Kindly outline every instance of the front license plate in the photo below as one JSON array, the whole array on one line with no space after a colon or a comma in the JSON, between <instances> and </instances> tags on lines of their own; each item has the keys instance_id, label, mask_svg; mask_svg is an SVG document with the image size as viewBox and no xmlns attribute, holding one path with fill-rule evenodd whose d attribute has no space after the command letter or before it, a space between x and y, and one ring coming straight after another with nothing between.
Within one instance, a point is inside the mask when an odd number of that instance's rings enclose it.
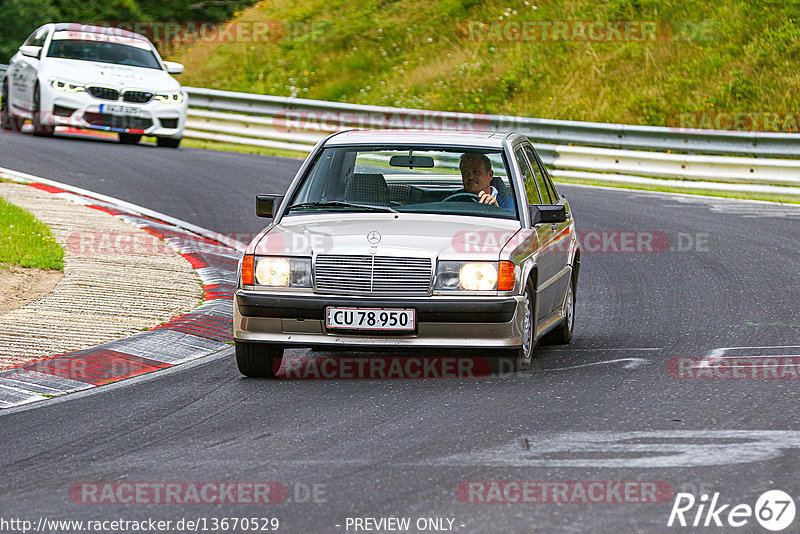
<instances>
[{"instance_id":1,"label":"front license plate","mask_svg":"<svg viewBox=\"0 0 800 534\"><path fill-rule=\"evenodd\" d=\"M326 311L326 327L330 329L371 330L412 331L416 329L415 318L415 309L358 308L328 307Z\"/></svg>"},{"instance_id":2,"label":"front license plate","mask_svg":"<svg viewBox=\"0 0 800 534\"><path fill-rule=\"evenodd\" d=\"M133 106L113 105L102 104L100 107L100 113L104 113L118 115L133 116L137 116L141 115L141 109Z\"/></svg>"}]
</instances>

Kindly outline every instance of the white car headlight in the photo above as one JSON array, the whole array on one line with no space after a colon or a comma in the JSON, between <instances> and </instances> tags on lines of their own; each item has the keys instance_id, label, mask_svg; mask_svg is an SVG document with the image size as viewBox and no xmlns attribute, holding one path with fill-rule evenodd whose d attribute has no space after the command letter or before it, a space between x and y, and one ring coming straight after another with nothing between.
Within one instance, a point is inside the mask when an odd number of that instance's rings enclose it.
<instances>
[{"instance_id":1,"label":"white car headlight","mask_svg":"<svg viewBox=\"0 0 800 534\"><path fill-rule=\"evenodd\" d=\"M435 289L448 290L489 291L497 289L498 272L497 263L483 262L462 262L442 261L438 265Z\"/></svg>"},{"instance_id":2,"label":"white car headlight","mask_svg":"<svg viewBox=\"0 0 800 534\"><path fill-rule=\"evenodd\" d=\"M155 99L163 103L170 104L179 104L183 102L183 94L180 92L173 92L169 93L156 94Z\"/></svg>"},{"instance_id":3,"label":"white car headlight","mask_svg":"<svg viewBox=\"0 0 800 534\"><path fill-rule=\"evenodd\" d=\"M255 265L255 283L258 285L276 287L311 287L311 258L267 257L257 257Z\"/></svg>"},{"instance_id":4,"label":"white car headlight","mask_svg":"<svg viewBox=\"0 0 800 534\"><path fill-rule=\"evenodd\" d=\"M59 79L55 79L51 81L51 87L56 90L65 92L70 93L75 93L85 91L85 87L81 85Z\"/></svg>"},{"instance_id":5,"label":"white car headlight","mask_svg":"<svg viewBox=\"0 0 800 534\"><path fill-rule=\"evenodd\" d=\"M498 274L496 265L491 263L467 263L462 266L459 273L459 278L460 284L465 290L476 291L495 290L497 286Z\"/></svg>"},{"instance_id":6,"label":"white car headlight","mask_svg":"<svg viewBox=\"0 0 800 534\"><path fill-rule=\"evenodd\" d=\"M434 290L493 291L510 291L514 289L516 282L517 267L511 262L506 260L498 262L474 262L440 261L438 264Z\"/></svg>"}]
</instances>

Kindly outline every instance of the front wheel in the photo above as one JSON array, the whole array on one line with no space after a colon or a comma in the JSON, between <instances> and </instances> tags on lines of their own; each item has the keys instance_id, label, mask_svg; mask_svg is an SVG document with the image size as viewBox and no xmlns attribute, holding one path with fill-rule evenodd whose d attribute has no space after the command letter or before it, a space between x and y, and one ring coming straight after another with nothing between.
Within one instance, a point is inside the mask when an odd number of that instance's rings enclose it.
<instances>
[{"instance_id":1,"label":"front wheel","mask_svg":"<svg viewBox=\"0 0 800 534\"><path fill-rule=\"evenodd\" d=\"M492 373L501 374L509 372L524 371L530 368L533 356L533 350L535 346L535 323L534 319L535 315L535 308L534 291L532 285L528 283L525 290L525 304L522 333L522 346L518 348L504 350L500 351L490 359L490 369Z\"/></svg>"},{"instance_id":2,"label":"front wheel","mask_svg":"<svg viewBox=\"0 0 800 534\"><path fill-rule=\"evenodd\" d=\"M10 113L10 108L8 84L4 82L2 89L2 99L0 102L0 129L5 130L20 131L24 123L24 119L15 117Z\"/></svg>"},{"instance_id":3,"label":"front wheel","mask_svg":"<svg viewBox=\"0 0 800 534\"><path fill-rule=\"evenodd\" d=\"M157 144L159 147L172 148L178 148L182 138L158 137L157 140Z\"/></svg>"},{"instance_id":4,"label":"front wheel","mask_svg":"<svg viewBox=\"0 0 800 534\"><path fill-rule=\"evenodd\" d=\"M50 125L45 122L42 122L41 113L41 89L37 86L34 92L34 98L32 114L33 135L41 137L52 137L54 134L54 126Z\"/></svg>"},{"instance_id":5,"label":"front wheel","mask_svg":"<svg viewBox=\"0 0 800 534\"><path fill-rule=\"evenodd\" d=\"M283 348L274 344L266 343L237 342L235 344L235 351L237 366L241 374L248 377L264 377L271 378L275 376L281 365L283 354Z\"/></svg>"},{"instance_id":6,"label":"front wheel","mask_svg":"<svg viewBox=\"0 0 800 534\"><path fill-rule=\"evenodd\" d=\"M561 313L563 320L554 330L547 335L546 343L550 344L569 344L573 338L574 324L575 293L574 286L574 278L570 277L567 291L564 300Z\"/></svg>"}]
</instances>

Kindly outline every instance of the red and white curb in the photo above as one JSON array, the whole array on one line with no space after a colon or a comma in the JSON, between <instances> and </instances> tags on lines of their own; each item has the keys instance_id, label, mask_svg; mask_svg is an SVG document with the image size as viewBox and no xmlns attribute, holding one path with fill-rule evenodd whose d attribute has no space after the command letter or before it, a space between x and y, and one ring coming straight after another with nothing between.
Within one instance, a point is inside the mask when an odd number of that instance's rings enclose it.
<instances>
[{"instance_id":1,"label":"red and white curb","mask_svg":"<svg viewBox=\"0 0 800 534\"><path fill-rule=\"evenodd\" d=\"M0 168L0 178L16 181L118 217L164 240L188 260L201 278L204 288L204 303L195 309L151 330L90 348L50 357L0 371L0 408L7 408L86 389L167 368L227 349L232 339L232 302L237 280L237 264L245 245L232 239L154 211L116 199L50 180Z\"/></svg>"}]
</instances>

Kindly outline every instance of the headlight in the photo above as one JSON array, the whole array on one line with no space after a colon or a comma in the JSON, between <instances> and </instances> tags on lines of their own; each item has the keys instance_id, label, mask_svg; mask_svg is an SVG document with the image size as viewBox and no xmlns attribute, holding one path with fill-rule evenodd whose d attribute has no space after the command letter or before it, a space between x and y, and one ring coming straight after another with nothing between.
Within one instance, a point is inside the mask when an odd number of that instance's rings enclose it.
<instances>
[{"instance_id":1,"label":"headlight","mask_svg":"<svg viewBox=\"0 0 800 534\"><path fill-rule=\"evenodd\" d=\"M51 85L54 90L70 93L75 93L80 92L86 90L82 85L76 84L64 80L56 79L51 81Z\"/></svg>"},{"instance_id":2,"label":"headlight","mask_svg":"<svg viewBox=\"0 0 800 534\"><path fill-rule=\"evenodd\" d=\"M254 261L254 285L277 287L311 287L311 258L267 257L256 257ZM246 285L247 281L243 276L243 281Z\"/></svg>"},{"instance_id":3,"label":"headlight","mask_svg":"<svg viewBox=\"0 0 800 534\"><path fill-rule=\"evenodd\" d=\"M466 290L475 291L480 291L495 290L498 278L498 273L496 265L491 263L467 263L462 266L459 273L459 279L461 287Z\"/></svg>"},{"instance_id":4,"label":"headlight","mask_svg":"<svg viewBox=\"0 0 800 534\"><path fill-rule=\"evenodd\" d=\"M460 262L444 261L438 263L437 274L434 289L441 290L490 291L496 290L505 291L513 290L516 282L516 267L511 261L491 262Z\"/></svg>"},{"instance_id":5,"label":"headlight","mask_svg":"<svg viewBox=\"0 0 800 534\"><path fill-rule=\"evenodd\" d=\"M176 92L172 93L168 93L156 94L155 99L163 103L168 104L179 104L183 102L183 94L180 92Z\"/></svg>"}]
</instances>

